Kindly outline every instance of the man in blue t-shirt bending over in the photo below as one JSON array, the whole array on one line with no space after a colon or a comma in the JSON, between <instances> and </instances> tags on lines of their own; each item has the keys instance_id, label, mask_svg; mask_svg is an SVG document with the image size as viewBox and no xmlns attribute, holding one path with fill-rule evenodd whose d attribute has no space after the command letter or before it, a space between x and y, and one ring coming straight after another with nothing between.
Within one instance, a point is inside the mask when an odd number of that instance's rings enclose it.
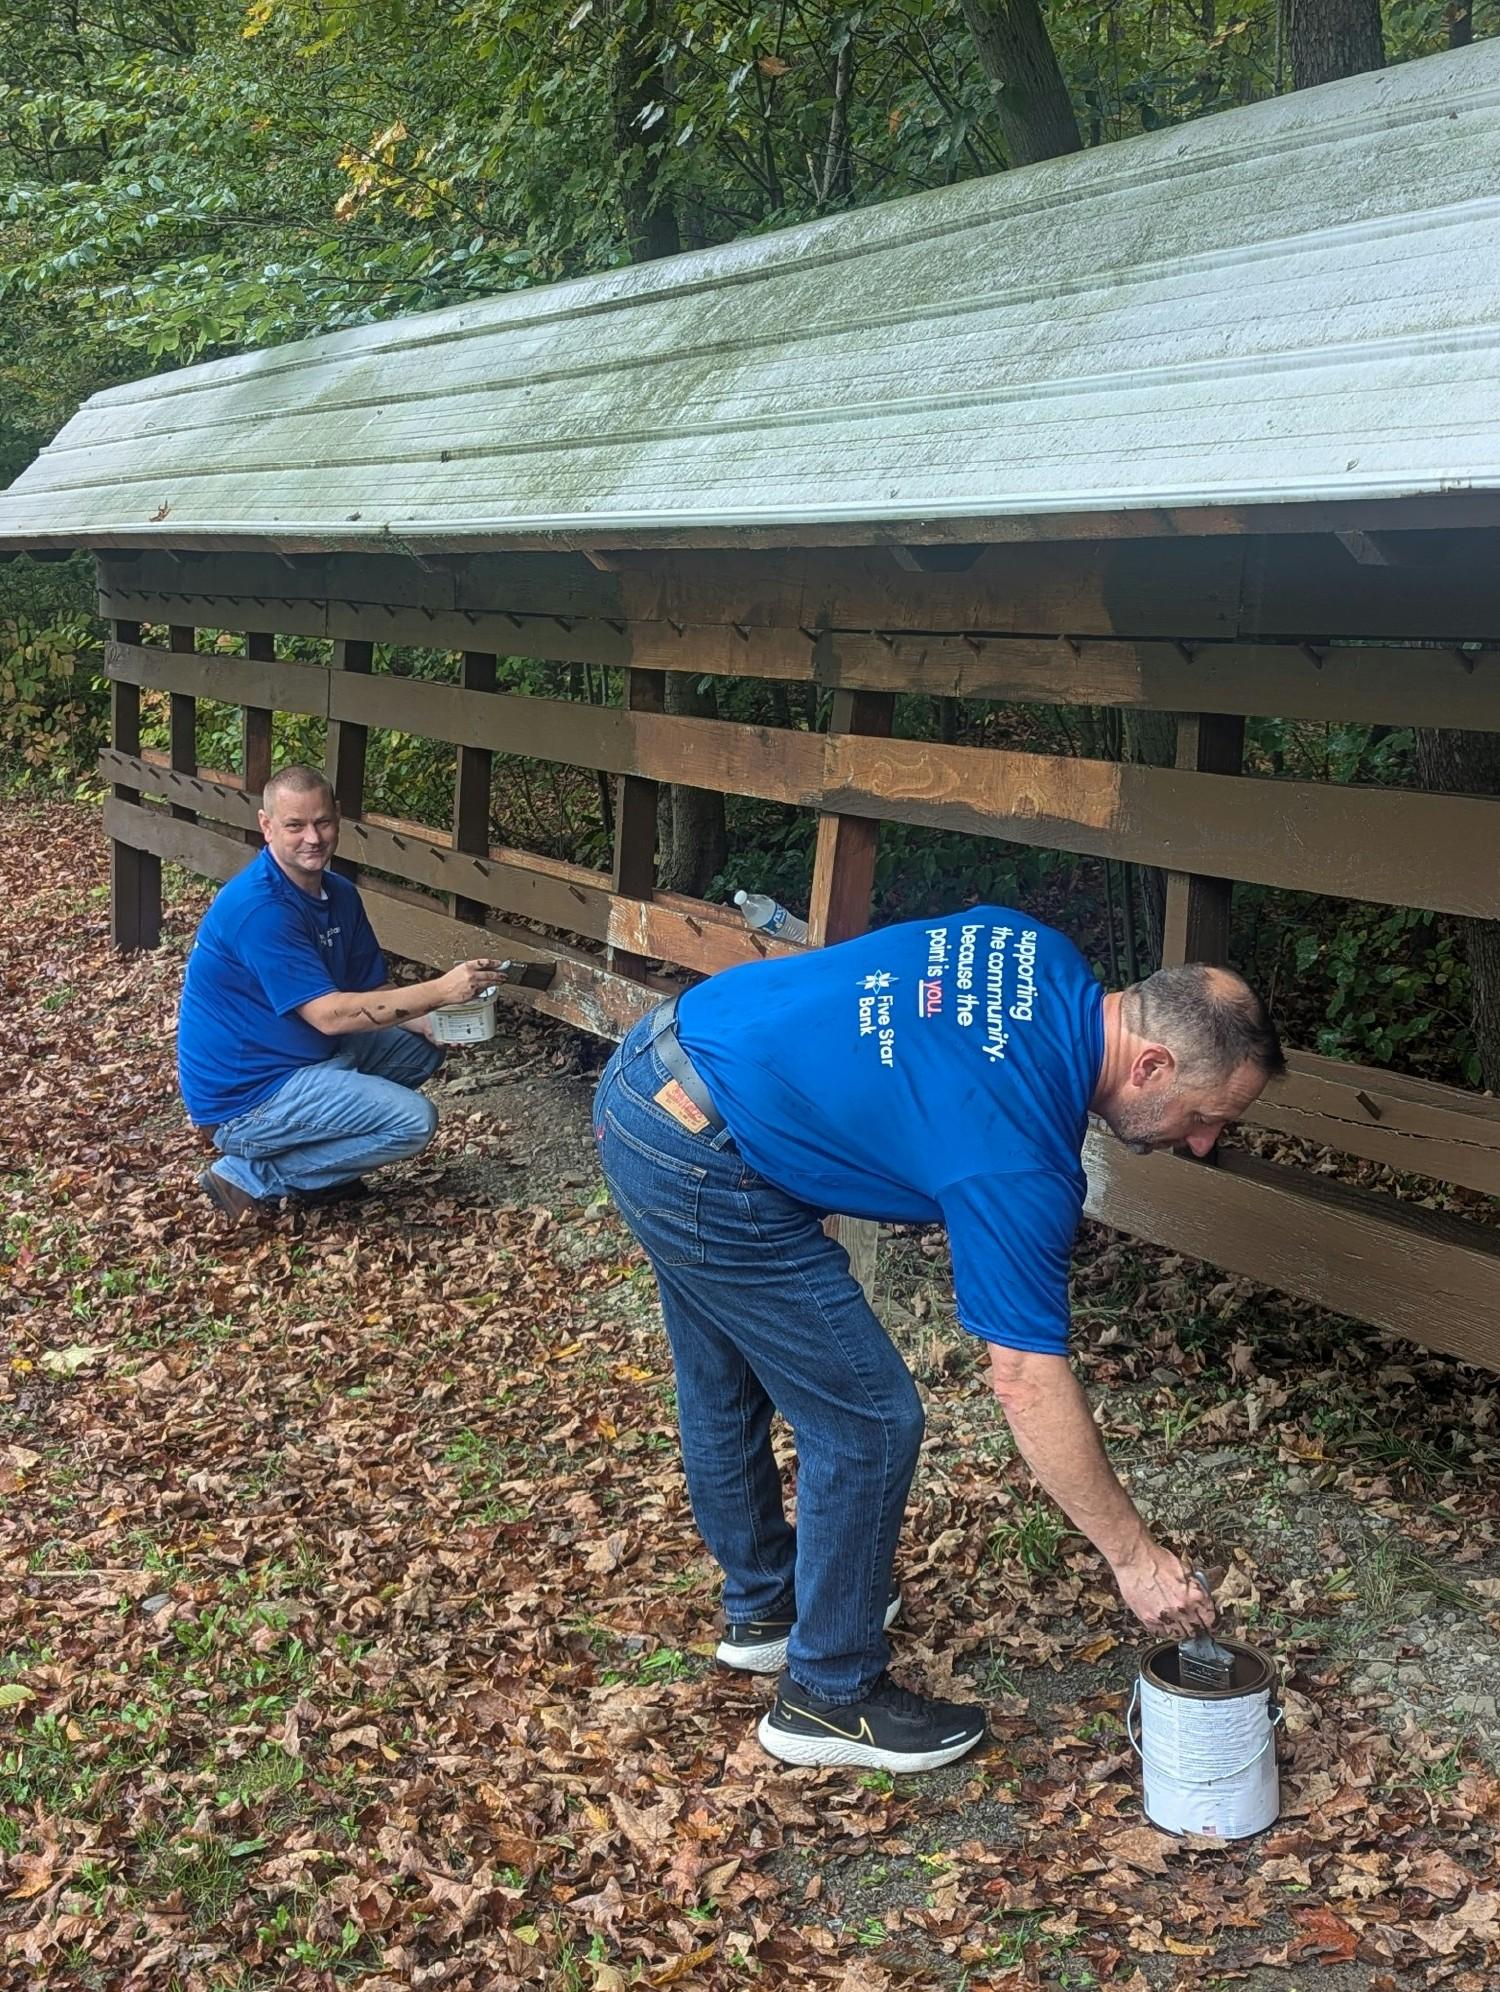
<instances>
[{"instance_id":1,"label":"man in blue t-shirt bending over","mask_svg":"<svg viewBox=\"0 0 1500 1992\"><path fill-rule=\"evenodd\" d=\"M1150 1630L1181 1635L1212 1622L1214 1607L1175 1555L1153 1539L1110 1466L1068 1357L1068 1264L1086 1189L1080 1154L1091 1112L1135 1150L1184 1146L1202 1157L1284 1064L1275 1028L1257 996L1228 969L1168 968L1122 991L1105 993L1068 939L1016 910L978 906L960 914L887 928L830 948L718 973L640 1022L610 1060L595 1096L594 1125L609 1188L656 1271L674 1361L685 1466L695 1517L725 1576L722 1662L782 1677L758 1735L769 1752L789 1762L922 1771L961 1757L984 1733L979 1707L925 1699L890 1679L885 1631L900 1605L891 1581L894 1551L924 1424L917 1388L821 1221L825 1214L947 1225L960 1323L989 1345L991 1381L1022 1453L1045 1488L1108 1560L1125 1601ZM773 1408L791 1424L798 1453L796 1529L786 1521L769 1433Z\"/></svg>"},{"instance_id":2,"label":"man in blue t-shirt bending over","mask_svg":"<svg viewBox=\"0 0 1500 1992\"><path fill-rule=\"evenodd\" d=\"M348 1191L369 1169L422 1151L436 1129L437 1111L417 1090L443 1061L425 1018L440 1005L467 1000L498 978L497 963L472 959L431 980L400 989L393 987L355 886L328 868L339 839L339 810L325 776L307 767L287 767L268 781L258 819L266 848L216 896L201 924L187 963L178 1026L179 1085L191 1120L212 1132L220 1158L197 1179L222 1214L236 1221L256 1205L294 1193L313 1199Z\"/></svg>"}]
</instances>

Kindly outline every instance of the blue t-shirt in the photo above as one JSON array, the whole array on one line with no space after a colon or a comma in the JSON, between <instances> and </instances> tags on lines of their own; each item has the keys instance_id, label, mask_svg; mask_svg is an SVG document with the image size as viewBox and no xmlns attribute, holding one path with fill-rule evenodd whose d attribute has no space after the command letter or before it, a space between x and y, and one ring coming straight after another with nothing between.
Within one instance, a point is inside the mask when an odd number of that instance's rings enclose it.
<instances>
[{"instance_id":1,"label":"blue t-shirt","mask_svg":"<svg viewBox=\"0 0 1500 1992\"><path fill-rule=\"evenodd\" d=\"M981 1338L1023 1350L1063 1354L1068 1346L1068 1267L1086 1186L1079 1156L1103 1055L1102 989L1072 942L1021 912L986 905L936 920L895 925L824 950L745 965L713 976L682 996L678 1033L747 1162L770 1181L817 1210L891 1221L944 1222L949 1229L959 1321Z\"/></svg>"},{"instance_id":2,"label":"blue t-shirt","mask_svg":"<svg viewBox=\"0 0 1500 1992\"><path fill-rule=\"evenodd\" d=\"M296 1069L332 1057L339 1043L296 1016L298 1007L330 992L371 990L388 980L385 964L354 885L333 871L323 873L323 897L316 899L291 882L267 850L222 888L202 921L187 963L178 1024L179 1085L191 1120L208 1126L241 1116L276 1091Z\"/></svg>"}]
</instances>

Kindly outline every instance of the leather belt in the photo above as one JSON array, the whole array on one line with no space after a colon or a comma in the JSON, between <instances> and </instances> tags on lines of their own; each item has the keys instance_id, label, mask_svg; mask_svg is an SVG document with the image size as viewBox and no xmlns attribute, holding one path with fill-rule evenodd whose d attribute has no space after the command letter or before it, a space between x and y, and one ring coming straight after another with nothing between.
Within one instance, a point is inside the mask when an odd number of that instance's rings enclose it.
<instances>
[{"instance_id":1,"label":"leather belt","mask_svg":"<svg viewBox=\"0 0 1500 1992\"><path fill-rule=\"evenodd\" d=\"M675 995L651 1015L651 1044L671 1078L676 1081L693 1105L708 1120L708 1126L701 1131L704 1135L717 1134L728 1125L715 1106L705 1083L683 1047L677 1034L676 1019L679 998Z\"/></svg>"}]
</instances>

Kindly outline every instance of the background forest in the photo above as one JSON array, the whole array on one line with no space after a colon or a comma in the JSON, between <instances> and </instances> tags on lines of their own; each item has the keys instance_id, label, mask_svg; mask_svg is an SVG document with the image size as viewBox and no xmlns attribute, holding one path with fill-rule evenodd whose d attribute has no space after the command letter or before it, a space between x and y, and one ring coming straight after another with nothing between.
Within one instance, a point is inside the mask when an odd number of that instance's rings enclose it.
<instances>
[{"instance_id":1,"label":"background forest","mask_svg":"<svg viewBox=\"0 0 1500 1992\"><path fill-rule=\"evenodd\" d=\"M91 392L158 369L687 250L1115 140L1497 32L1500 0L1132 0L1041 7L1038 0L890 0L857 8L818 0L474 0L12 0L0 27L0 483L10 481ZM1500 940L1494 930L1401 911L1238 888L1238 961L1271 990L1298 1044L1441 1077L1500 1086ZM87 784L106 716L87 562L0 564L0 779L12 787ZM1159 881L1126 867L894 827L883 832L877 918L899 917L976 896L1021 900L1069 927L1112 975L1150 965ZM1252 721L1248 765L1260 775L1500 791L1500 745L1486 737ZM738 883L802 901L811 860L810 818L677 790L666 800L660 844L664 883L718 897ZM906 698L900 732L1093 756L1170 759L1169 719ZM593 776L496 759L495 840L585 862L606 862L611 798ZM368 793L373 809L441 824L450 809L453 750L407 736L373 735ZM672 677L674 710L816 728L824 715L803 689ZM558 697L617 698L609 673L512 659L504 682ZM233 768L239 741L231 709L200 705L200 764ZM380 668L449 677L451 656L391 650ZM322 746L312 722L278 718L280 752L317 756Z\"/></svg>"}]
</instances>

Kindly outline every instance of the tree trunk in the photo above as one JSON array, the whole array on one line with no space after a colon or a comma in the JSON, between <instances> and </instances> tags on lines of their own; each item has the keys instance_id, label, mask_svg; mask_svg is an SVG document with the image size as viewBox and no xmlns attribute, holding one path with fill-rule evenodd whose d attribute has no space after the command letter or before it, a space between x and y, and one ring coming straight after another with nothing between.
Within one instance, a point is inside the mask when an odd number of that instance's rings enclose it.
<instances>
[{"instance_id":1,"label":"tree trunk","mask_svg":"<svg viewBox=\"0 0 1500 1992\"><path fill-rule=\"evenodd\" d=\"M726 867L727 849L724 798L719 792L674 785L664 792L658 831L659 858L657 883L662 890L701 896L711 880ZM665 682L665 710L670 715L712 719L718 716L716 692L712 682L700 690L700 679L692 674L668 671Z\"/></svg>"},{"instance_id":2,"label":"tree trunk","mask_svg":"<svg viewBox=\"0 0 1500 1992\"><path fill-rule=\"evenodd\" d=\"M1386 65L1379 0L1281 0L1285 11L1285 42L1293 89L1309 88Z\"/></svg>"},{"instance_id":3,"label":"tree trunk","mask_svg":"<svg viewBox=\"0 0 1500 1992\"><path fill-rule=\"evenodd\" d=\"M963 13L994 100L1008 164L1015 168L1083 149L1073 107L1037 0L962 0Z\"/></svg>"},{"instance_id":4,"label":"tree trunk","mask_svg":"<svg viewBox=\"0 0 1500 1992\"><path fill-rule=\"evenodd\" d=\"M1500 797L1500 735L1445 729L1418 729L1416 735L1418 775L1424 789L1440 792ZM1471 1028L1480 1062L1482 1083L1488 1090L1500 1092L1500 922L1464 918L1456 923L1464 938L1470 974Z\"/></svg>"},{"instance_id":5,"label":"tree trunk","mask_svg":"<svg viewBox=\"0 0 1500 1992\"><path fill-rule=\"evenodd\" d=\"M1471 45L1473 38L1473 21L1472 0L1450 0L1446 13L1448 47L1452 49Z\"/></svg>"}]
</instances>

